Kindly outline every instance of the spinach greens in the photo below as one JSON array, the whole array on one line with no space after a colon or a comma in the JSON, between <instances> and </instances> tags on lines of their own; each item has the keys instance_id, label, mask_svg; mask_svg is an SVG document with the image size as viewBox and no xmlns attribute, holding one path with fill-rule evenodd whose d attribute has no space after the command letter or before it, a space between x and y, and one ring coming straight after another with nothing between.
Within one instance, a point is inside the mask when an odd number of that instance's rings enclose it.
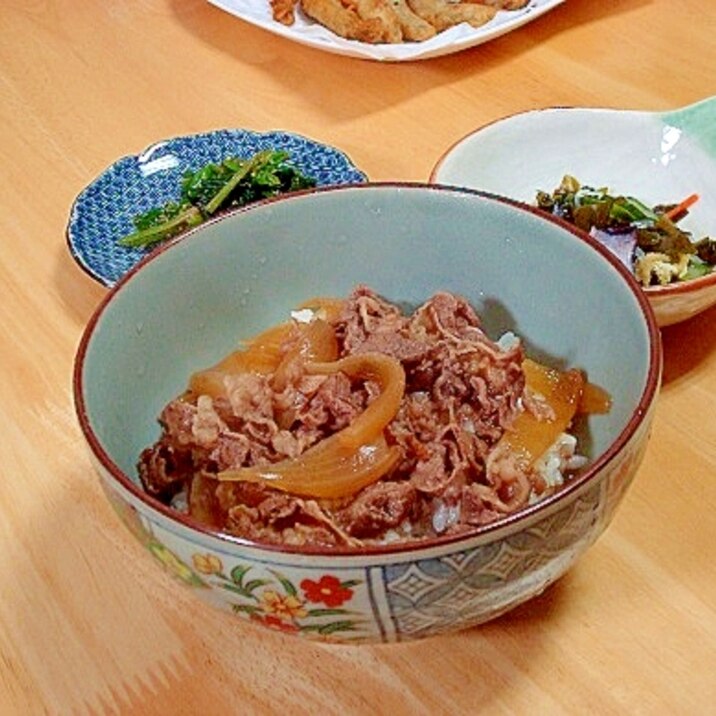
<instances>
[{"instance_id":1,"label":"spinach greens","mask_svg":"<svg viewBox=\"0 0 716 716\"><path fill-rule=\"evenodd\" d=\"M165 240L205 221L212 216L231 207L241 206L284 193L310 188L316 185L315 179L305 175L289 161L289 153L285 151L264 150L247 159L232 157L225 159L219 163L210 163L194 171L187 171L182 175L180 198L135 216L133 220L135 231L119 240L120 245L133 248L144 248Z\"/></svg>"}]
</instances>

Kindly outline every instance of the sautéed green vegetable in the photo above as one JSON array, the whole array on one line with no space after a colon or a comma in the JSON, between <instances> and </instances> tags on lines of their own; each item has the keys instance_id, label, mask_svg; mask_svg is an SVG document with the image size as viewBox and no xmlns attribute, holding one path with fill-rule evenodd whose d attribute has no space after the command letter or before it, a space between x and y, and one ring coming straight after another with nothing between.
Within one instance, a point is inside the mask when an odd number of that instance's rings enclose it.
<instances>
[{"instance_id":1,"label":"saut\u00e9ed green vegetable","mask_svg":"<svg viewBox=\"0 0 716 716\"><path fill-rule=\"evenodd\" d=\"M642 285L666 285L675 281L689 280L712 272L716 263L716 239L705 237L695 242L690 234L677 225L688 213L689 208L699 199L695 194L677 204L651 206L633 196L611 195L607 188L596 188L582 184L574 177L566 174L557 188L551 193L541 190L537 191L536 203L539 208L563 219L590 233L614 250L624 262L628 264Z\"/></svg>"}]
</instances>

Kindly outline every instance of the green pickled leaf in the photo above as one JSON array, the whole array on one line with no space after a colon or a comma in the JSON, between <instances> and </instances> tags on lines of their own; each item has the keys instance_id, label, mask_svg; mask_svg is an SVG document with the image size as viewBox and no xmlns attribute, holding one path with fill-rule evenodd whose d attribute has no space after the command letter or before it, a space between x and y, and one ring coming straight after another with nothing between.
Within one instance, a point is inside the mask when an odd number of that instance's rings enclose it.
<instances>
[{"instance_id":1,"label":"green pickled leaf","mask_svg":"<svg viewBox=\"0 0 716 716\"><path fill-rule=\"evenodd\" d=\"M701 277L708 274L712 273L713 267L696 256L690 256L688 267L683 280L688 280Z\"/></svg>"},{"instance_id":2,"label":"green pickled leaf","mask_svg":"<svg viewBox=\"0 0 716 716\"><path fill-rule=\"evenodd\" d=\"M161 221L166 215L162 213L151 216L144 215L144 219L139 222L147 227L126 236L119 240L119 244L126 247L141 248L169 239L204 221L203 217L196 207L189 207L180 213Z\"/></svg>"},{"instance_id":3,"label":"green pickled leaf","mask_svg":"<svg viewBox=\"0 0 716 716\"><path fill-rule=\"evenodd\" d=\"M576 226L581 229L588 232L595 224L595 213L593 207L590 205L582 205L574 208L573 213L573 221Z\"/></svg>"},{"instance_id":4,"label":"green pickled leaf","mask_svg":"<svg viewBox=\"0 0 716 716\"><path fill-rule=\"evenodd\" d=\"M570 175L564 175L560 185L559 190L563 193L568 194L577 192L581 187L580 182L574 177Z\"/></svg>"},{"instance_id":5,"label":"green pickled leaf","mask_svg":"<svg viewBox=\"0 0 716 716\"><path fill-rule=\"evenodd\" d=\"M716 265L716 239L705 237L694 244L697 256L704 262L712 266Z\"/></svg>"},{"instance_id":6,"label":"green pickled leaf","mask_svg":"<svg viewBox=\"0 0 716 716\"><path fill-rule=\"evenodd\" d=\"M694 257L698 256L701 262L711 266L716 265L716 241L707 237L697 242L693 241L691 234L683 230L667 214L676 207L689 206L699 197L693 195L679 204L665 204L651 207L634 196L610 195L607 188L596 188L581 184L576 178L565 174L557 188L550 193L540 189L536 191L535 203L539 208L574 224L582 230L590 232L594 229L611 234L634 234L638 249L643 253L661 253L667 258L659 257L655 266L680 265L673 280L684 280L700 275L706 270ZM682 267L687 256L691 257L689 269L684 276ZM688 212L684 209L676 219L680 218Z\"/></svg>"}]
</instances>

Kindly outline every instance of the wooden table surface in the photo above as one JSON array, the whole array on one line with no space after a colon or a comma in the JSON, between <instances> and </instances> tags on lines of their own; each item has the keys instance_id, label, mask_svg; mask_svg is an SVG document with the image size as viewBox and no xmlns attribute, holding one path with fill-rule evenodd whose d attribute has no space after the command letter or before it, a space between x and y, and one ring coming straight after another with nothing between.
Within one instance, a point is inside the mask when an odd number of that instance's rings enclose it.
<instances>
[{"instance_id":1,"label":"wooden table surface","mask_svg":"<svg viewBox=\"0 0 716 716\"><path fill-rule=\"evenodd\" d=\"M382 63L337 56L306 48L242 22L201 0L106 2L4 0L0 5L0 242L3 436L0 440L0 714L493 714L716 714L716 311L664 331L665 376L648 454L613 524L579 564L545 594L495 622L467 632L400 645L336 647L260 632L210 609L160 571L116 519L99 488L75 420L71 397L71 372L76 348L85 323L106 291L77 268L66 248L64 230L72 198L115 158L139 151L156 139L222 127L291 130L341 148L373 179L426 180L440 153L472 129L510 113L543 106L576 105L661 110L679 107L716 93L716 9L712 0L571 0L524 28L471 50L423 62Z\"/></svg>"}]
</instances>

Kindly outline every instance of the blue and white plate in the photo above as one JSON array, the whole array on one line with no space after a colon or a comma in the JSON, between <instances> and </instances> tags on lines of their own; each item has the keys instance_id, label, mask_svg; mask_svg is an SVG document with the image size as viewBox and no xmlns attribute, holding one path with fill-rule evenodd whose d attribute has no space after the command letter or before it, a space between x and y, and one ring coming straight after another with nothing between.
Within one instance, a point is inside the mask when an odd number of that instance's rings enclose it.
<instances>
[{"instance_id":1,"label":"blue and white plate","mask_svg":"<svg viewBox=\"0 0 716 716\"><path fill-rule=\"evenodd\" d=\"M368 177L342 151L296 134L281 131L259 132L242 129L227 129L163 140L153 144L137 155L123 157L114 163L84 189L73 203L67 228L67 239L72 256L90 276L106 286L112 286L147 253L147 249L134 249L120 246L117 241L134 230L132 219L135 215L179 197L181 175L188 170L195 170L208 163L220 161L230 156L248 157L261 150L278 149L289 152L291 162L307 175L313 177L319 186L366 182Z\"/></svg>"}]
</instances>

